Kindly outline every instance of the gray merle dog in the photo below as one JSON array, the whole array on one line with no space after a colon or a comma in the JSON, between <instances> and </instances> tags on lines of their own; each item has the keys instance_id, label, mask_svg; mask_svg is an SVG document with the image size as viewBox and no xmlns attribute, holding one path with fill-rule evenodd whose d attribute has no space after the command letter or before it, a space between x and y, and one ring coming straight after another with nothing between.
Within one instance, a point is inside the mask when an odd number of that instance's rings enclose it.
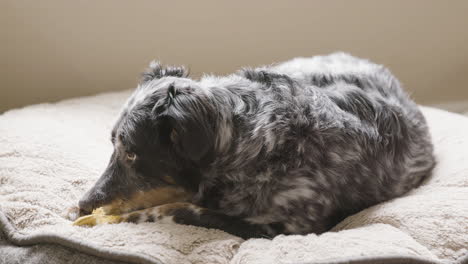
<instances>
[{"instance_id":1,"label":"gray merle dog","mask_svg":"<svg viewBox=\"0 0 468 264\"><path fill-rule=\"evenodd\" d=\"M272 237L278 234L300 234L325 232L346 217L368 207L404 194L421 183L430 173L435 164L430 136L425 120L417 106L402 89L397 79L385 67L342 53L295 59L280 64L253 69L245 69L235 74L223 77L206 76L198 80L191 80L183 67L164 67L157 63L151 64L138 87L125 105L112 132L113 153L107 168L91 190L86 193L79 203L81 214L87 214L100 206L106 215L94 215L92 224L126 222L168 222L220 229L243 238L258 237Z\"/></svg>"}]
</instances>

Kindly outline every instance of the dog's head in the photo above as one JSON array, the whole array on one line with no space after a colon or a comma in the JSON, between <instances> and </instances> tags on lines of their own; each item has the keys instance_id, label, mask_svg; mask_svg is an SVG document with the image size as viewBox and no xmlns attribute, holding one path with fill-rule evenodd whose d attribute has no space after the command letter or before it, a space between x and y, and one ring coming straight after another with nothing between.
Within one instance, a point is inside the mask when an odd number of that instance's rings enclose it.
<instances>
[{"instance_id":1,"label":"dog's head","mask_svg":"<svg viewBox=\"0 0 468 264\"><path fill-rule=\"evenodd\" d=\"M83 213L88 213L98 207L103 207L106 213L121 213L172 202L189 200L197 191L200 180L200 169L207 164L212 157L214 127L210 116L216 113L207 99L207 93L196 82L188 79L186 70L181 67L163 67L157 63L152 63L148 71L143 74L143 80L127 102L112 131L111 140L114 147L108 166L96 183L84 196L79 202L79 206Z\"/></svg>"}]
</instances>

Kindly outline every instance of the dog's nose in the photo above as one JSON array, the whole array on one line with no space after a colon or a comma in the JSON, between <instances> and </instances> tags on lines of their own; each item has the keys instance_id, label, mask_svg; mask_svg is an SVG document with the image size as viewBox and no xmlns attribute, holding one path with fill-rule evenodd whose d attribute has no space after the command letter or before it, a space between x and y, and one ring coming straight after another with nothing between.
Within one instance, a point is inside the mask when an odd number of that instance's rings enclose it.
<instances>
[{"instance_id":1,"label":"dog's nose","mask_svg":"<svg viewBox=\"0 0 468 264\"><path fill-rule=\"evenodd\" d=\"M80 214L90 214L94 208L94 204L91 200L85 199L81 199L78 204L80 210Z\"/></svg>"}]
</instances>

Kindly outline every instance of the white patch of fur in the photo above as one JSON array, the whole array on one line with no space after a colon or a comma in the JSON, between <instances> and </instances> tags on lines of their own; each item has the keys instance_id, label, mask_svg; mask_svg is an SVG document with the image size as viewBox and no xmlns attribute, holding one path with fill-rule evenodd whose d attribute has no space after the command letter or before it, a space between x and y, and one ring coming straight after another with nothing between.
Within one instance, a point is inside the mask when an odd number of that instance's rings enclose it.
<instances>
[{"instance_id":1,"label":"white patch of fur","mask_svg":"<svg viewBox=\"0 0 468 264\"><path fill-rule=\"evenodd\" d=\"M253 224L268 224L277 221L277 216L274 214L262 214L262 215L246 218L245 220Z\"/></svg>"},{"instance_id":2,"label":"white patch of fur","mask_svg":"<svg viewBox=\"0 0 468 264\"><path fill-rule=\"evenodd\" d=\"M159 223L170 224L174 224L173 216L171 216L163 215L160 210L162 208L157 207L155 207L153 208L147 212L147 214L153 216L155 222Z\"/></svg>"},{"instance_id":3,"label":"white patch of fur","mask_svg":"<svg viewBox=\"0 0 468 264\"><path fill-rule=\"evenodd\" d=\"M286 74L293 77L301 79L301 77L308 76L312 73L325 74L331 74L335 75L342 74L370 74L374 73L380 69L382 69L382 66L372 63L367 60L354 57L346 53L338 52L324 56L316 56L309 58L296 58L273 67L270 69L279 73Z\"/></svg>"},{"instance_id":4,"label":"white patch of fur","mask_svg":"<svg viewBox=\"0 0 468 264\"><path fill-rule=\"evenodd\" d=\"M280 192L274 195L273 200L274 204L285 207L288 207L291 201L295 200L304 199L308 200L313 199L313 197L317 196L317 193L313 190L308 187L308 186L305 186L301 187L295 188Z\"/></svg>"},{"instance_id":5,"label":"white patch of fur","mask_svg":"<svg viewBox=\"0 0 468 264\"><path fill-rule=\"evenodd\" d=\"M338 163L342 162L343 160L342 156L338 153L331 151L329 153L330 158L333 162Z\"/></svg>"},{"instance_id":6,"label":"white patch of fur","mask_svg":"<svg viewBox=\"0 0 468 264\"><path fill-rule=\"evenodd\" d=\"M229 144L232 140L232 125L230 122L229 124L227 120L221 120L219 124L216 142L216 146L218 151L222 153L222 152L226 151L230 144Z\"/></svg>"},{"instance_id":7,"label":"white patch of fur","mask_svg":"<svg viewBox=\"0 0 468 264\"><path fill-rule=\"evenodd\" d=\"M299 142L297 146L297 150L298 154L303 154L305 149L304 146L304 142Z\"/></svg>"},{"instance_id":8,"label":"white patch of fur","mask_svg":"<svg viewBox=\"0 0 468 264\"><path fill-rule=\"evenodd\" d=\"M192 204L192 205L189 206L189 207L192 211L198 215L200 215L202 212L202 208L201 208L197 206Z\"/></svg>"},{"instance_id":9,"label":"white patch of fur","mask_svg":"<svg viewBox=\"0 0 468 264\"><path fill-rule=\"evenodd\" d=\"M266 130L264 135L265 139L265 142L267 146L267 152L271 152L274 148L276 143L276 137L272 132L271 130Z\"/></svg>"}]
</instances>

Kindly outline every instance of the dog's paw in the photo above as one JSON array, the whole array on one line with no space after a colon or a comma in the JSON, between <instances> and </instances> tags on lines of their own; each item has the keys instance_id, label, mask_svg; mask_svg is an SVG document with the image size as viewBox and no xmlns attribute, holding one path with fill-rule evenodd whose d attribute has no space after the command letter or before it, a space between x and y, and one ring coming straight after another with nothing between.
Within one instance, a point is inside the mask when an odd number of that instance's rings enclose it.
<instances>
[{"instance_id":1,"label":"dog's paw","mask_svg":"<svg viewBox=\"0 0 468 264\"><path fill-rule=\"evenodd\" d=\"M167 223L189 224L193 224L197 222L204 209L190 203L178 202L163 205L155 207L154 209L147 212L147 219L153 217L153 219L157 219L158 222Z\"/></svg>"},{"instance_id":2,"label":"dog's paw","mask_svg":"<svg viewBox=\"0 0 468 264\"><path fill-rule=\"evenodd\" d=\"M200 214L203 209L189 203L179 202L171 203L158 206L135 211L121 215L121 222L126 222L138 224L139 223L150 222L154 222L168 224L178 223L181 224L189 224L194 222L194 219L198 219Z\"/></svg>"},{"instance_id":3,"label":"dog's paw","mask_svg":"<svg viewBox=\"0 0 468 264\"><path fill-rule=\"evenodd\" d=\"M79 217L73 224L79 226L94 226L102 224L112 224L125 222L130 223L156 222L161 223L170 223L191 224L198 218L202 210L202 209L192 204L179 202L181 203L172 203L154 207L135 211L133 212L117 215L109 215L101 208L94 210L91 215Z\"/></svg>"}]
</instances>

